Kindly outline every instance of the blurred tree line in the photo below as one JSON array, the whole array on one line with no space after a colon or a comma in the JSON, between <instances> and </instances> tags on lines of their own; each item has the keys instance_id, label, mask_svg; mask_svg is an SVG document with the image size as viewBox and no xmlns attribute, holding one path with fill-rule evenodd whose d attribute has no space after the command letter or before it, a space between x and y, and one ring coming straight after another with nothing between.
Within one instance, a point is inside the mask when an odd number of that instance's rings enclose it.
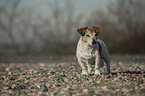
<instances>
[{"instance_id":1,"label":"blurred tree line","mask_svg":"<svg viewBox=\"0 0 145 96\"><path fill-rule=\"evenodd\" d=\"M103 12L100 10L97 11L93 13L92 17L88 20L88 24L94 24L99 25L103 27L103 33L101 36L101 37L107 44L111 53L124 53L137 54L141 54L145 53L145 10L145 1L143 0L138 1L136 0L118 0L114 3L112 2L108 5L107 10L107 12Z\"/></svg>"},{"instance_id":2,"label":"blurred tree line","mask_svg":"<svg viewBox=\"0 0 145 96\"><path fill-rule=\"evenodd\" d=\"M69 0L65 0L64 7L60 6L60 1L56 0L52 4L52 2L48 4L48 9L51 10L48 14L47 19L40 15L37 16L33 14L33 9L21 8L19 6L22 0L12 0L9 4L9 0L6 0L0 7L0 34L1 36L5 35L7 39L3 39L11 42L9 43L1 43L0 48L0 56L7 55L63 55L74 55L76 46L80 35L78 34L76 30L81 27L88 26L100 26L103 28L103 32L100 37L106 44L110 52L116 54L141 54L145 53L145 15L145 1L141 0L140 1L134 0L117 0L115 3L111 2L107 7L107 11L99 10L93 11L87 20L83 14L75 15L75 4Z\"/></svg>"}]
</instances>

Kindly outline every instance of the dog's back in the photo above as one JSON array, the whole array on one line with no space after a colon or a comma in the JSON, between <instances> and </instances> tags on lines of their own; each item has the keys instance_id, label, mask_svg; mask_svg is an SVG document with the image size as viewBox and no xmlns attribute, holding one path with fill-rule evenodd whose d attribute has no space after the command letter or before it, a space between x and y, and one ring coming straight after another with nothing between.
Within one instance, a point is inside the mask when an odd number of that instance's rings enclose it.
<instances>
[{"instance_id":1,"label":"dog's back","mask_svg":"<svg viewBox=\"0 0 145 96\"><path fill-rule=\"evenodd\" d=\"M102 40L98 39L97 38L97 42L101 45L99 46L103 48L99 48L99 51L102 51L100 52L101 58L102 58L106 61L107 60L109 60L110 63L110 58L108 50L105 44Z\"/></svg>"}]
</instances>

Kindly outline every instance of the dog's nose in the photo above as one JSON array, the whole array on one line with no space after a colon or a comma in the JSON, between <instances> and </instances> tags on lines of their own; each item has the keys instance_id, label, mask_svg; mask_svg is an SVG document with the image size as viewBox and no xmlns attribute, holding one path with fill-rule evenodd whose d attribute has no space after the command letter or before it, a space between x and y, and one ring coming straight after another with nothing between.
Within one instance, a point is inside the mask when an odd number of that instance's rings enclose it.
<instances>
[{"instance_id":1,"label":"dog's nose","mask_svg":"<svg viewBox=\"0 0 145 96\"><path fill-rule=\"evenodd\" d=\"M96 44L96 41L94 40L93 39L92 44Z\"/></svg>"}]
</instances>

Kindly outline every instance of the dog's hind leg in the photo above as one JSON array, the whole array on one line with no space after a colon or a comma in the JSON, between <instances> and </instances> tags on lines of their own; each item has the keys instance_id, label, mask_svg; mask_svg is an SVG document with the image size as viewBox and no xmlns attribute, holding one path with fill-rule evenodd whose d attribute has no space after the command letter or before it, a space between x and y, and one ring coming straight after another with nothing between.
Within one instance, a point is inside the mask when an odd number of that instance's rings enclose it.
<instances>
[{"instance_id":1,"label":"dog's hind leg","mask_svg":"<svg viewBox=\"0 0 145 96\"><path fill-rule=\"evenodd\" d=\"M111 73L110 66L110 58L109 53L106 47L104 49L104 54L102 54L102 58L105 62L107 67L107 72L110 73Z\"/></svg>"},{"instance_id":2,"label":"dog's hind leg","mask_svg":"<svg viewBox=\"0 0 145 96\"><path fill-rule=\"evenodd\" d=\"M99 65L99 68L103 68L104 66L104 60L100 58L99 63L98 67Z\"/></svg>"},{"instance_id":3,"label":"dog's hind leg","mask_svg":"<svg viewBox=\"0 0 145 96\"><path fill-rule=\"evenodd\" d=\"M109 58L104 58L105 63L106 61L107 71L109 73L111 73L110 66L110 58L108 57Z\"/></svg>"},{"instance_id":4,"label":"dog's hind leg","mask_svg":"<svg viewBox=\"0 0 145 96\"><path fill-rule=\"evenodd\" d=\"M106 62L107 68L107 72L110 73L111 73L110 66L110 62Z\"/></svg>"}]
</instances>

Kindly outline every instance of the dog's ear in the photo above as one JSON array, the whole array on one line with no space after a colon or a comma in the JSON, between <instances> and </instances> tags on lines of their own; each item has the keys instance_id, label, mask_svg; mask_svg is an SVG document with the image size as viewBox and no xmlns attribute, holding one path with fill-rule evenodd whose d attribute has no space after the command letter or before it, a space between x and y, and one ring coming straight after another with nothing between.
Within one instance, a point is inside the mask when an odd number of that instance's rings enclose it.
<instances>
[{"instance_id":1,"label":"dog's ear","mask_svg":"<svg viewBox=\"0 0 145 96\"><path fill-rule=\"evenodd\" d=\"M82 36L84 36L86 31L87 27L83 27L85 28L81 28L77 30Z\"/></svg>"},{"instance_id":2,"label":"dog's ear","mask_svg":"<svg viewBox=\"0 0 145 96\"><path fill-rule=\"evenodd\" d=\"M102 28L100 27L93 27L95 26L92 27L95 32L99 34L103 33L102 32Z\"/></svg>"}]
</instances>

